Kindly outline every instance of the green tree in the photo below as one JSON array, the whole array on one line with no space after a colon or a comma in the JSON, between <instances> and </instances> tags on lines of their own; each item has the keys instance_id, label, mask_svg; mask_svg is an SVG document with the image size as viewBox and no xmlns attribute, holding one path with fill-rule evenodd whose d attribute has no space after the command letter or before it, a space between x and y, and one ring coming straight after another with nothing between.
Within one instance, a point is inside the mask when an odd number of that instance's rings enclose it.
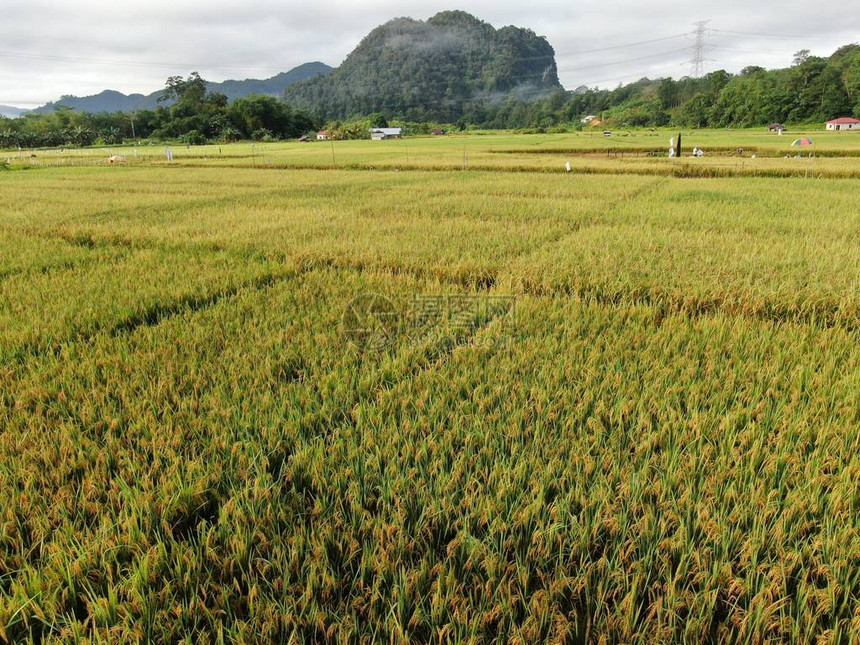
<instances>
[{"instance_id":1,"label":"green tree","mask_svg":"<svg viewBox=\"0 0 860 645\"><path fill-rule=\"evenodd\" d=\"M801 66L809 60L810 56L810 50L806 49L802 49L795 53L793 57L793 66Z\"/></svg>"},{"instance_id":2,"label":"green tree","mask_svg":"<svg viewBox=\"0 0 860 645\"><path fill-rule=\"evenodd\" d=\"M167 79L165 88L162 95L158 99L159 103L176 102L185 101L192 104L200 104L203 100L206 94L206 81L200 77L199 73L195 71L190 74L186 80L181 76L171 76Z\"/></svg>"},{"instance_id":3,"label":"green tree","mask_svg":"<svg viewBox=\"0 0 860 645\"><path fill-rule=\"evenodd\" d=\"M381 128L388 127L388 121L383 113L379 112L374 112L368 115L369 127L376 128Z\"/></svg>"},{"instance_id":4,"label":"green tree","mask_svg":"<svg viewBox=\"0 0 860 645\"><path fill-rule=\"evenodd\" d=\"M697 128L706 127L708 124L708 115L711 104L711 100L703 93L699 93L694 96L683 104L680 108L678 119L680 123Z\"/></svg>"},{"instance_id":5,"label":"green tree","mask_svg":"<svg viewBox=\"0 0 860 645\"><path fill-rule=\"evenodd\" d=\"M303 113L295 111L288 105L281 100L274 97L263 95L252 95L235 101L227 110L227 114L231 123L243 136L250 137L256 132L267 131L271 137L280 138L287 138L298 137L312 129L315 125L313 119Z\"/></svg>"}]
</instances>

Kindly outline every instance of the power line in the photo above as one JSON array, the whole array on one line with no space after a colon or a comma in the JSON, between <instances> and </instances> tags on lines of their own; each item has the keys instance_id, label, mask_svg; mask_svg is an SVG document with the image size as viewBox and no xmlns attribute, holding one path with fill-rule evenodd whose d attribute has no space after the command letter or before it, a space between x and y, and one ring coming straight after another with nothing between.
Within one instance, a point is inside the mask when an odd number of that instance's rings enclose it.
<instances>
[{"instance_id":1,"label":"power line","mask_svg":"<svg viewBox=\"0 0 860 645\"><path fill-rule=\"evenodd\" d=\"M567 72L587 70L639 61L667 56L674 54L683 53L689 51L685 48L682 49L669 51L656 54L623 60L599 64L576 68L568 68L560 69L557 71L567 73Z\"/></svg>"},{"instance_id":2,"label":"power line","mask_svg":"<svg viewBox=\"0 0 860 645\"><path fill-rule=\"evenodd\" d=\"M82 84L95 84L94 80L75 77L70 77L66 75L62 75L57 78L64 82L70 82ZM131 82L112 81L104 83L110 85L111 87L120 86L139 88L146 83L140 82ZM32 84L32 75L30 74L16 76L12 75L0 74L0 79L5 79L15 81L29 80ZM163 84L158 88L163 90Z\"/></svg>"},{"instance_id":3,"label":"power line","mask_svg":"<svg viewBox=\"0 0 860 645\"><path fill-rule=\"evenodd\" d=\"M212 66L208 64L182 62L129 61L113 59L82 57L64 56L48 54L40 54L7 50L0 52L0 56L52 61L73 62L140 67L196 68L203 69L232 70L269 70L282 71L281 67L255 66ZM684 37L690 35L687 33L593 49L566 53L556 53L555 58L569 57L585 54L626 48ZM523 57L511 59L517 61L544 59L552 58L552 54L543 56Z\"/></svg>"},{"instance_id":4,"label":"power line","mask_svg":"<svg viewBox=\"0 0 860 645\"><path fill-rule=\"evenodd\" d=\"M10 51L0 51L0 57L9 57L52 62L65 62L145 68L175 68L235 71L284 71L282 67L252 66L222 66L198 63L193 63L141 61L132 61L112 59L66 56ZM676 36L635 43L594 50L562 54L548 54L536 56L511 58L507 60L517 62L536 60L549 60L572 57L582 54L634 46L649 42L655 42L680 37Z\"/></svg>"},{"instance_id":5,"label":"power line","mask_svg":"<svg viewBox=\"0 0 860 645\"><path fill-rule=\"evenodd\" d=\"M283 68L269 67L256 67L252 66L242 67L228 67L203 65L188 63L146 62L139 62L62 56L35 54L20 52L0 51L0 56L39 60L63 62L80 62L94 64L139 67L145 68L150 67L184 68L192 69L196 68L201 69L233 71L259 70L274 71L283 71Z\"/></svg>"},{"instance_id":6,"label":"power line","mask_svg":"<svg viewBox=\"0 0 860 645\"><path fill-rule=\"evenodd\" d=\"M0 56L16 57L28 59L68 62L80 62L113 65L124 65L138 67L182 67L208 69L257 69L255 68L212 68L185 63L165 63L121 61L105 59L95 59L83 57L73 57L42 54L33 54L21 52L0 51ZM556 71L562 73L584 71L655 58L682 52L683 50L673 50L673 51L623 60L573 68L567 68ZM674 36L670 36L592 50L575 53L561 55L567 57L594 51L607 51L644 44L669 40L683 37L690 34L679 34ZM508 60L517 61L552 59L551 54L542 56L521 57ZM120 85L130 87L137 85L130 83L109 83L113 86ZM527 78L535 77L536 73L507 78ZM532 93L543 93L554 89L538 90ZM275 70L280 68L258 68ZM472 83L482 82L479 78Z\"/></svg>"},{"instance_id":7,"label":"power line","mask_svg":"<svg viewBox=\"0 0 860 645\"><path fill-rule=\"evenodd\" d=\"M732 51L762 55L774 54L781 55L779 52L773 51L766 51L759 49L742 48L725 45L716 44L710 46L715 49Z\"/></svg>"},{"instance_id":8,"label":"power line","mask_svg":"<svg viewBox=\"0 0 860 645\"><path fill-rule=\"evenodd\" d=\"M740 48L722 45L713 45L710 47L721 51L736 52L748 54L755 54L759 56L767 56L784 58L787 52L773 51L767 51L744 48Z\"/></svg>"},{"instance_id":9,"label":"power line","mask_svg":"<svg viewBox=\"0 0 860 645\"><path fill-rule=\"evenodd\" d=\"M578 55L626 48L641 45L681 38L688 36L694 32L686 32L686 33L669 36L647 40L624 44L600 48L567 53L568 54L556 54L559 56L574 56Z\"/></svg>"},{"instance_id":10,"label":"power line","mask_svg":"<svg viewBox=\"0 0 860 645\"><path fill-rule=\"evenodd\" d=\"M0 52L0 56L50 61L71 62L138 67L160 67L236 71L258 70L273 71L283 71L283 67L257 66L227 66L182 62L129 61L124 60L39 54L6 50ZM811 35L807 34L801 36L778 34L765 34L715 29L705 29L704 25L711 21L694 22L696 29L690 32L598 48L555 54L556 59L627 48L686 37L695 35L697 41L694 50L698 49L700 42L704 47L704 38L707 32L713 32L731 35L771 38L800 39L806 38L825 39L834 39L840 36ZM518 61L542 59L550 59L549 55L511 59Z\"/></svg>"},{"instance_id":11,"label":"power line","mask_svg":"<svg viewBox=\"0 0 860 645\"><path fill-rule=\"evenodd\" d=\"M154 67L241 71L252 70L283 71L283 67L253 66L215 66L200 63L176 62L135 61L99 58L79 57L12 51L0 51L0 56L49 61L69 62L138 67ZM593 49L564 53L555 53L555 59L577 56L585 54L621 49L680 38L688 36L691 32L687 33ZM509 59L516 62L531 60L553 59L553 55L541 55L543 56L521 57Z\"/></svg>"},{"instance_id":12,"label":"power line","mask_svg":"<svg viewBox=\"0 0 860 645\"><path fill-rule=\"evenodd\" d=\"M603 83L613 81L619 81L633 77L643 78L651 71L653 71L653 66L650 70L646 70L639 72L631 73L621 76L609 78L587 81L581 84L587 86L591 84ZM665 67L671 65L675 66L679 64L674 62L660 65L657 67ZM656 79L648 79L651 80L658 80Z\"/></svg>"},{"instance_id":13,"label":"power line","mask_svg":"<svg viewBox=\"0 0 860 645\"><path fill-rule=\"evenodd\" d=\"M833 35L823 36L825 35L812 35L808 34L800 35L766 34L747 32L741 32L728 30L714 29L710 30L714 32L731 35L756 37L763 38L790 39L799 40L806 39L827 39L831 40L839 38L843 38L843 36Z\"/></svg>"}]
</instances>

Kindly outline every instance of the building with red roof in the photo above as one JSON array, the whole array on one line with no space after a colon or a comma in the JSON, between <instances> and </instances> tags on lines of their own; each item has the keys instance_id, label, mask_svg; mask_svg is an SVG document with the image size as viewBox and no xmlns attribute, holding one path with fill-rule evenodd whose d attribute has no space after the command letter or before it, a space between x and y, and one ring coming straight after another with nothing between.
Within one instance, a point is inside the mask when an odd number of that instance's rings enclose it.
<instances>
[{"instance_id":1,"label":"building with red roof","mask_svg":"<svg viewBox=\"0 0 860 645\"><path fill-rule=\"evenodd\" d=\"M826 127L827 130L835 131L856 130L860 131L860 119L849 117L842 117L827 122Z\"/></svg>"}]
</instances>

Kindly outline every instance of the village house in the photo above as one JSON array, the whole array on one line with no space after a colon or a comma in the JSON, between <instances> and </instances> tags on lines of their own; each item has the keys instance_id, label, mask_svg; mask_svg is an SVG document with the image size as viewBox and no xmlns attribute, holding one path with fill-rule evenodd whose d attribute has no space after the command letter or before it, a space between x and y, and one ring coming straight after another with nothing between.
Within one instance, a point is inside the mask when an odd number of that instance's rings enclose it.
<instances>
[{"instance_id":1,"label":"village house","mask_svg":"<svg viewBox=\"0 0 860 645\"><path fill-rule=\"evenodd\" d=\"M370 131L372 140L396 139L401 138L402 132L402 128L397 127L395 128L371 128Z\"/></svg>"},{"instance_id":2,"label":"village house","mask_svg":"<svg viewBox=\"0 0 860 645\"><path fill-rule=\"evenodd\" d=\"M827 122L826 129L830 131L860 130L860 119L856 119L851 117L842 117Z\"/></svg>"},{"instance_id":3,"label":"village house","mask_svg":"<svg viewBox=\"0 0 860 645\"><path fill-rule=\"evenodd\" d=\"M329 139L329 132L326 130L322 130L317 132L317 139L318 141L327 140Z\"/></svg>"}]
</instances>

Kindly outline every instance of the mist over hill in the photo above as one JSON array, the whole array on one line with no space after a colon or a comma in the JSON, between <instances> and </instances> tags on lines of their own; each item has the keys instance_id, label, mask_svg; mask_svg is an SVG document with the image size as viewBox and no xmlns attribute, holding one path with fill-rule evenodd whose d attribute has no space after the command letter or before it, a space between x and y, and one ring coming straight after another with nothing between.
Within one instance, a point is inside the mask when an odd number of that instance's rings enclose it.
<instances>
[{"instance_id":1,"label":"mist over hill","mask_svg":"<svg viewBox=\"0 0 860 645\"><path fill-rule=\"evenodd\" d=\"M562 89L558 79L554 48L547 41L530 30L512 26L498 29L463 11L444 11L424 21L407 18L396 18L372 30L338 68L329 75L291 85L285 93L286 101L300 108L311 109L327 118L342 118L379 111L399 115L411 120L456 120L471 110L490 103L497 103L511 95L521 98L537 98Z\"/></svg>"}]
</instances>

